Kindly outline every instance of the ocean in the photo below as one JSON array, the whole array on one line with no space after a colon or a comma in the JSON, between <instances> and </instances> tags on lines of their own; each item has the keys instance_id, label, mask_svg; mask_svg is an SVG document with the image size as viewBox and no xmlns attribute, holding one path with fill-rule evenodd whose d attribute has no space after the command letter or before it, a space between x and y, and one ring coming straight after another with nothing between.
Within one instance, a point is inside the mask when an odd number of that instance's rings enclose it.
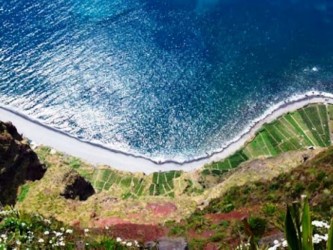
<instances>
[{"instance_id":1,"label":"ocean","mask_svg":"<svg viewBox=\"0 0 333 250\"><path fill-rule=\"evenodd\" d=\"M0 106L6 106L80 139L102 144L110 148L159 160L173 160L182 161L208 155L224 146L271 106L292 96L310 91L321 91L333 93L333 1L320 0L122 0L0 0Z\"/></svg>"}]
</instances>

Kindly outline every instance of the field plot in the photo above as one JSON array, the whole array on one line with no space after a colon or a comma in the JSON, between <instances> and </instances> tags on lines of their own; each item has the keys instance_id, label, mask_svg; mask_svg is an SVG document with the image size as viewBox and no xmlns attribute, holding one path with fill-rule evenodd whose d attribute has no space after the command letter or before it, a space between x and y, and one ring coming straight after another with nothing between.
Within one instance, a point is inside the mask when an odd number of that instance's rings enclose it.
<instances>
[{"instance_id":1,"label":"field plot","mask_svg":"<svg viewBox=\"0 0 333 250\"><path fill-rule=\"evenodd\" d=\"M331 145L331 135L330 128L332 128L333 120L333 106L331 105L327 106L322 104L310 105L299 110L282 116L275 121L264 125L261 130L256 133L255 137L240 150L231 156L220 162L216 162L205 166L205 169L201 172L205 175L221 175L233 168L237 167L243 162L247 160L256 159L262 157L268 157L275 156L283 152L304 149L311 146L324 147Z\"/></svg>"},{"instance_id":2,"label":"field plot","mask_svg":"<svg viewBox=\"0 0 333 250\"><path fill-rule=\"evenodd\" d=\"M143 196L145 188L147 186L146 182L143 178L139 178L129 173L129 174L120 173L116 171L109 168L98 168L94 169L89 167L82 166L78 166L74 169L92 184L96 192L107 191L112 191L118 196L120 195L127 198L130 197L134 197Z\"/></svg>"},{"instance_id":3,"label":"field plot","mask_svg":"<svg viewBox=\"0 0 333 250\"><path fill-rule=\"evenodd\" d=\"M329 117L329 121L328 126L329 124L330 138L332 142L333 136L333 129L332 131L333 127L333 105L329 105L328 108Z\"/></svg>"},{"instance_id":4,"label":"field plot","mask_svg":"<svg viewBox=\"0 0 333 250\"><path fill-rule=\"evenodd\" d=\"M174 197L174 184L173 179L178 177L182 174L181 173L180 171L172 171L168 172L157 172L153 174L153 177L152 182L149 188L149 194L154 196L158 195L162 195Z\"/></svg>"}]
</instances>

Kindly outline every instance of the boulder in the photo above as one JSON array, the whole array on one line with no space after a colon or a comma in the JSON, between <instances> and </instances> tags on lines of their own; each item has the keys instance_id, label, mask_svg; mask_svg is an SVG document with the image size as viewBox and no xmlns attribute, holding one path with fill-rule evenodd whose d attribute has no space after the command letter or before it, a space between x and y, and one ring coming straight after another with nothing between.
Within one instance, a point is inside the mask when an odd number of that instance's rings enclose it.
<instances>
[{"instance_id":1,"label":"boulder","mask_svg":"<svg viewBox=\"0 0 333 250\"><path fill-rule=\"evenodd\" d=\"M61 194L63 196L67 199L77 199L82 200L80 201L86 200L92 195L96 192L90 182L87 181L74 170L71 170L65 174L63 178L63 186Z\"/></svg>"},{"instance_id":2,"label":"boulder","mask_svg":"<svg viewBox=\"0 0 333 250\"><path fill-rule=\"evenodd\" d=\"M157 249L162 250L186 250L189 248L185 239L180 237L178 238L173 238L163 237L158 240Z\"/></svg>"}]
</instances>

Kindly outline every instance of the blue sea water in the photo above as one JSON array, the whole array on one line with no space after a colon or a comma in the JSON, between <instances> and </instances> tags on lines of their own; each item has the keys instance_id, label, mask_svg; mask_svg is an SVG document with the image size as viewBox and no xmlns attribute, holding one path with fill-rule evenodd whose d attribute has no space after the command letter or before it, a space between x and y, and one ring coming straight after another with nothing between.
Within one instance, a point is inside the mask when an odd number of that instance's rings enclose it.
<instances>
[{"instance_id":1,"label":"blue sea water","mask_svg":"<svg viewBox=\"0 0 333 250\"><path fill-rule=\"evenodd\" d=\"M313 90L333 92L333 2L327 0L92 0L0 0L0 105L8 105L49 125L82 139L95 141L116 149L157 159L185 160L205 155L221 147L244 129L249 122L260 115L270 106L293 95Z\"/></svg>"}]
</instances>

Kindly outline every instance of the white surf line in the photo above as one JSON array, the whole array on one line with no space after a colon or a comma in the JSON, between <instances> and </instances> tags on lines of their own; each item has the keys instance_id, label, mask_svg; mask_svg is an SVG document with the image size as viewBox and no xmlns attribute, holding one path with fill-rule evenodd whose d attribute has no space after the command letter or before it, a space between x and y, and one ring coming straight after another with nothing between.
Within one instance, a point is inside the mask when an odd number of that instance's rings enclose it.
<instances>
[{"instance_id":1,"label":"white surf line","mask_svg":"<svg viewBox=\"0 0 333 250\"><path fill-rule=\"evenodd\" d=\"M0 107L0 121L11 121L17 128L19 132L36 143L51 147L57 150L82 159L93 164L104 164L116 169L123 171L136 172L143 172L148 174L154 172L175 170L192 171L202 167L205 164L224 159L243 147L247 141L253 138L256 132L265 124L273 121L284 114L297 110L309 104L320 103L326 103L333 104L333 94L313 91L300 95L296 95L283 102L278 103L270 108L261 116L257 119L253 121L234 139L228 142L224 147L217 150L210 155L183 162L170 161L157 162L141 156L133 155L108 148L102 145L83 141L58 130L45 125L41 122L31 118L8 107Z\"/></svg>"}]
</instances>

